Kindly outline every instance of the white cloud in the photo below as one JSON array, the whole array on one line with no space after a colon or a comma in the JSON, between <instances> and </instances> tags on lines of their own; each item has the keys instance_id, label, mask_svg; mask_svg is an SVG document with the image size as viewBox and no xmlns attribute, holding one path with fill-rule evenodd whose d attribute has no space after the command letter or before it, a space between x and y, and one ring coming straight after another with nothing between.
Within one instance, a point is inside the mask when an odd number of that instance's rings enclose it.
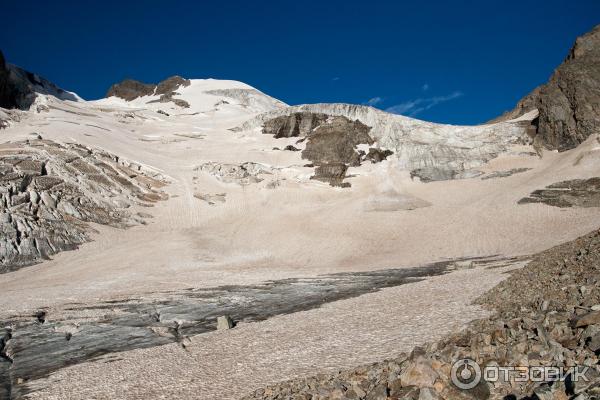
<instances>
[{"instance_id":1,"label":"white cloud","mask_svg":"<svg viewBox=\"0 0 600 400\"><path fill-rule=\"evenodd\" d=\"M429 88L429 84L425 83L424 85L423 83L422 89L423 91L427 91Z\"/></svg>"},{"instance_id":2,"label":"white cloud","mask_svg":"<svg viewBox=\"0 0 600 400\"><path fill-rule=\"evenodd\" d=\"M457 91L445 96L438 96L427 98L420 98L404 102L390 107L386 109L387 112L409 116L415 116L423 111L428 110L442 103L456 99L463 96L463 92Z\"/></svg>"},{"instance_id":3,"label":"white cloud","mask_svg":"<svg viewBox=\"0 0 600 400\"><path fill-rule=\"evenodd\" d=\"M364 104L371 106L374 106L382 102L383 102L383 98L379 97L374 97L370 99Z\"/></svg>"},{"instance_id":4,"label":"white cloud","mask_svg":"<svg viewBox=\"0 0 600 400\"><path fill-rule=\"evenodd\" d=\"M339 81L340 79L340 77L334 77L333 76L332 81Z\"/></svg>"}]
</instances>

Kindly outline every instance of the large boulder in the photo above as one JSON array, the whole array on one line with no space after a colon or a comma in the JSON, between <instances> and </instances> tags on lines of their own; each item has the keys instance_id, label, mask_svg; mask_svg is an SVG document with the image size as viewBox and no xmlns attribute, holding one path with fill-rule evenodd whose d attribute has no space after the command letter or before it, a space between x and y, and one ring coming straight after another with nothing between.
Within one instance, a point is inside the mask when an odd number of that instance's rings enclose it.
<instances>
[{"instance_id":1,"label":"large boulder","mask_svg":"<svg viewBox=\"0 0 600 400\"><path fill-rule=\"evenodd\" d=\"M520 101L515 109L495 121L515 118L535 109L539 110L539 117L535 122L537 126L536 141L547 148L562 151L576 147L592 134L600 133L600 24L590 32L578 38L564 62L556 69L549 82L539 87Z\"/></svg>"}]
</instances>

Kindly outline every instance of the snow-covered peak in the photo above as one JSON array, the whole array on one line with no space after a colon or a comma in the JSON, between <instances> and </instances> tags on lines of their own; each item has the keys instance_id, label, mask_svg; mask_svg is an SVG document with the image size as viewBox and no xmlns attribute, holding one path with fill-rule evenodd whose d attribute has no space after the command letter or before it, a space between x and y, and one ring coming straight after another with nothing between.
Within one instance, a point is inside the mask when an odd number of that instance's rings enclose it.
<instances>
[{"instance_id":1,"label":"snow-covered peak","mask_svg":"<svg viewBox=\"0 0 600 400\"><path fill-rule=\"evenodd\" d=\"M160 110L166 111L172 114L189 114L219 111L235 111L245 114L254 114L266 112L286 107L286 104L242 82L231 80L205 79L185 79L178 77L173 77L156 85L152 84L145 84L135 81L125 81L120 84L114 85L109 92L110 97L96 101L97 104L139 109ZM167 90L163 90L167 81L176 83L169 86Z\"/></svg>"}]
</instances>

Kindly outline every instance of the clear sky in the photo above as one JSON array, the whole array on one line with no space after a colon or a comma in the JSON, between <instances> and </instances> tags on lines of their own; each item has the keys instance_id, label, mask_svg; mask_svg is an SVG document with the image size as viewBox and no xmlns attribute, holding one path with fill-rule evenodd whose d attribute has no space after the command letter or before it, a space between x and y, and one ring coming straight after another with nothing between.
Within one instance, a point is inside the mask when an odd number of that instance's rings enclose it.
<instances>
[{"instance_id":1,"label":"clear sky","mask_svg":"<svg viewBox=\"0 0 600 400\"><path fill-rule=\"evenodd\" d=\"M436 1L321 0L273 1L230 0L194 1L86 1L2 1L3 26L0 30L0 47L8 61L45 77L87 99L101 98L112 83L128 77L154 83L175 74L190 78L219 78L240 80L290 104L321 102L344 102L374 105L379 108L437 122L471 124L486 121L511 108L524 95L547 79L557 65L563 60L576 37L600 23L600 0Z\"/></svg>"}]
</instances>

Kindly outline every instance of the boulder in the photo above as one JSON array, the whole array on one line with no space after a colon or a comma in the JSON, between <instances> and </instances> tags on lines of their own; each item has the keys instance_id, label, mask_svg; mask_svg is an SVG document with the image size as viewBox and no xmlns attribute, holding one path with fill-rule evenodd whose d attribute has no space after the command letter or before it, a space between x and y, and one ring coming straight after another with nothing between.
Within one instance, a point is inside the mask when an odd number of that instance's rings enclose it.
<instances>
[{"instance_id":1,"label":"boulder","mask_svg":"<svg viewBox=\"0 0 600 400\"><path fill-rule=\"evenodd\" d=\"M222 316L217 317L217 330L227 330L232 328L236 325L235 324L233 320L230 316L226 315Z\"/></svg>"}]
</instances>

